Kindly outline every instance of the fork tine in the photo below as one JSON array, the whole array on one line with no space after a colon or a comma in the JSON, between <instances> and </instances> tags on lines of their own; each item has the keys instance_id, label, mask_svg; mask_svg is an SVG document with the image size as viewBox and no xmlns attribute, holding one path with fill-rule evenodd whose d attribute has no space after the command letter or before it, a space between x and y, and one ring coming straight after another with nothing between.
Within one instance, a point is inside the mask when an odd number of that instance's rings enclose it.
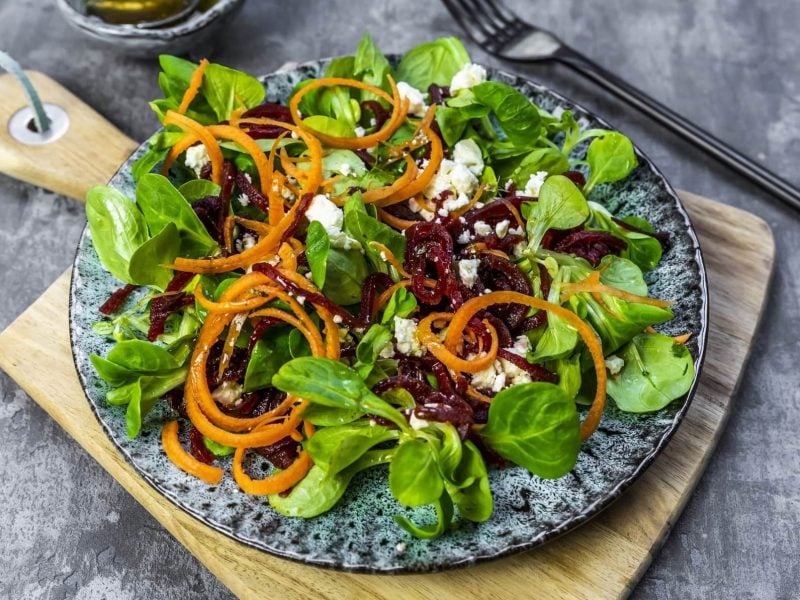
<instances>
[{"instance_id":1,"label":"fork tine","mask_svg":"<svg viewBox=\"0 0 800 600\"><path fill-rule=\"evenodd\" d=\"M516 22L526 23L517 15L506 6L504 0L495 0L489 2L494 10L498 18L500 19L508 25L510 25Z\"/></svg>"},{"instance_id":2,"label":"fork tine","mask_svg":"<svg viewBox=\"0 0 800 600\"><path fill-rule=\"evenodd\" d=\"M448 11L461 27L474 42L480 46L486 42L487 36L480 30L475 27L474 23L467 18L467 14L459 0L442 0Z\"/></svg>"},{"instance_id":3,"label":"fork tine","mask_svg":"<svg viewBox=\"0 0 800 600\"><path fill-rule=\"evenodd\" d=\"M481 12L499 28L504 29L513 24L514 20L520 20L514 16L506 7L502 7L507 13L512 14L510 18L505 15L501 9L502 2L489 0L476 0L476 2L480 7Z\"/></svg>"},{"instance_id":4,"label":"fork tine","mask_svg":"<svg viewBox=\"0 0 800 600\"><path fill-rule=\"evenodd\" d=\"M474 0L459 0L465 10L473 19L475 25L480 28L487 38L487 44L496 39L503 29L494 22L491 16L485 12L485 8L480 6L481 2Z\"/></svg>"}]
</instances>

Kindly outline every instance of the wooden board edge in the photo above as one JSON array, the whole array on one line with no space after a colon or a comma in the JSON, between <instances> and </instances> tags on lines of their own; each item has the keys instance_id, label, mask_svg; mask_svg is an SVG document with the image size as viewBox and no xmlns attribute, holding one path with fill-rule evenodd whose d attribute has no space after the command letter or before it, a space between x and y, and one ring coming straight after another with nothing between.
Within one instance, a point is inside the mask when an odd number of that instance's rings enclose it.
<instances>
[{"instance_id":1,"label":"wooden board edge","mask_svg":"<svg viewBox=\"0 0 800 600\"><path fill-rule=\"evenodd\" d=\"M190 532L178 521L171 516L169 510L157 505L151 509L147 500L152 488L135 473L126 474L127 484L122 482L117 475L113 475L123 486L132 495L184 545L188 548L235 593L245 595L251 590L233 576L220 577L220 565L215 557L204 551L199 551L193 542L195 534ZM684 491L674 513L664 524L664 530L648 555L646 561L642 561L633 579L631 579L621 595L623 597L631 591L648 567L666 535L684 508L692 491L699 480L699 476ZM729 408L727 408L720 424L716 429L709 448L704 453L702 462L696 472L702 473L720 437L729 416ZM761 219L740 209L725 206L750 219L761 229L774 253L774 239L768 225ZM41 303L47 303L49 293L59 286L68 286L69 270L58 278L48 289L18 320ZM683 192L688 198L686 203L693 207L697 206L701 209L712 209L719 203ZM117 465L113 456L101 461L93 455L91 447L78 440L81 445L109 472ZM16 365L7 361L4 357L4 353L0 353L0 366L16 379L16 374L21 372ZM25 390L55 418L61 423L54 413L46 407L47 401L39 397L37 390L22 386ZM766 284L761 299L761 310L754 330L754 334L762 318L768 288ZM1 349L17 321L13 321L0 336ZM774 259L769 259L769 275L770 281L774 270ZM742 370L738 373L734 388L734 394L740 383ZM749 350L742 364L744 366L749 356ZM122 464L128 466L121 457L117 457ZM191 520L191 516L183 515Z\"/></svg>"}]
</instances>

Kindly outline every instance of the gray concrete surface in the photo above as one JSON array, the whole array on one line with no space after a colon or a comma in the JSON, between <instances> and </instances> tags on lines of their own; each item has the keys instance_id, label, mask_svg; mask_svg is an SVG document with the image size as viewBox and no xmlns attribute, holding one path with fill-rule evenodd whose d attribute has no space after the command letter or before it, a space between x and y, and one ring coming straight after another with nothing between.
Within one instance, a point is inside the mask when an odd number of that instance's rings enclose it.
<instances>
[{"instance_id":1,"label":"gray concrete surface","mask_svg":"<svg viewBox=\"0 0 800 600\"><path fill-rule=\"evenodd\" d=\"M633 598L800 598L800 372L800 216L774 203L766 194L560 67L536 66L522 71L592 108L630 135L655 161L675 185L753 211L770 223L777 239L778 262L765 317L728 426L707 471L673 531L634 592ZM797 162L800 153L800 3L783 0L698 0L694 2L542 0L514 4L531 18L552 29L593 58L800 185ZM0 598L228 598L231 594L186 551L4 374L0 378ZM285 3L250 0L212 58L253 72L266 72L288 61L353 52L363 30L371 31L385 51L399 51L436 36L460 33L439 3L428 0L316 2L301 0ZM134 138L143 139L158 125L145 104L157 93L155 62L128 59L93 44L63 23L51 0L18 0L0 3L0 44L26 66L52 75ZM79 204L0 175L0 327L5 327L69 265L85 218ZM498 62L475 51L473 58L493 65Z\"/></svg>"}]
</instances>

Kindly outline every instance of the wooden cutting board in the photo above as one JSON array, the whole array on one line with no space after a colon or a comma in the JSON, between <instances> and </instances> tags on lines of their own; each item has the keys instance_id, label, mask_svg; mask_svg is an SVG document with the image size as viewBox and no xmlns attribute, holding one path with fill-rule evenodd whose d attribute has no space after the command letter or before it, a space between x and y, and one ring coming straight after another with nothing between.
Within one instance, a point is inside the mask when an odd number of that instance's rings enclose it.
<instances>
[{"instance_id":1,"label":"wooden cutting board","mask_svg":"<svg viewBox=\"0 0 800 600\"><path fill-rule=\"evenodd\" d=\"M275 557L239 543L207 527L163 498L121 457L96 420L78 382L71 355L68 328L68 272L64 274L0 336L0 366L75 439L176 538L237 595L243 598L448 598L525 598L534 593L539 598L625 598L644 573L697 483L725 425L759 321L772 272L775 245L768 224L750 213L684 192L680 193L699 235L708 271L711 312L707 356L698 391L683 423L660 457L613 506L580 528L536 550L463 569L434 574L401 576L350 574L308 566ZM66 184L42 179L38 170L43 155L17 154L0 132L0 170L11 172L7 159L14 156L14 170L27 180L80 196L90 184L109 179L119 161L135 144L50 79L35 75L45 100L65 104L95 123L109 152L97 159L90 175L77 171ZM22 105L0 92L0 125L11 107ZM84 138L59 147L55 143L45 153L75 152Z\"/></svg>"}]
</instances>

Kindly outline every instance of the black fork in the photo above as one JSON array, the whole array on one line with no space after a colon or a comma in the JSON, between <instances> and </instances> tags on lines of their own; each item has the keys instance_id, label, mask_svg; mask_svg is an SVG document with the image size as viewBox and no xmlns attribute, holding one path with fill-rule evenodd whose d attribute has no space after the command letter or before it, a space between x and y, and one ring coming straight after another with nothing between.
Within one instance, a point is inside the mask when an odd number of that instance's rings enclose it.
<instances>
[{"instance_id":1,"label":"black fork","mask_svg":"<svg viewBox=\"0 0 800 600\"><path fill-rule=\"evenodd\" d=\"M670 130L692 143L773 195L789 206L800 211L800 191L791 184L711 134L569 47L553 34L522 20L499 0L443 0L446 8L473 41L488 53L509 61L528 63L552 60L566 65L637 108Z\"/></svg>"}]
</instances>

